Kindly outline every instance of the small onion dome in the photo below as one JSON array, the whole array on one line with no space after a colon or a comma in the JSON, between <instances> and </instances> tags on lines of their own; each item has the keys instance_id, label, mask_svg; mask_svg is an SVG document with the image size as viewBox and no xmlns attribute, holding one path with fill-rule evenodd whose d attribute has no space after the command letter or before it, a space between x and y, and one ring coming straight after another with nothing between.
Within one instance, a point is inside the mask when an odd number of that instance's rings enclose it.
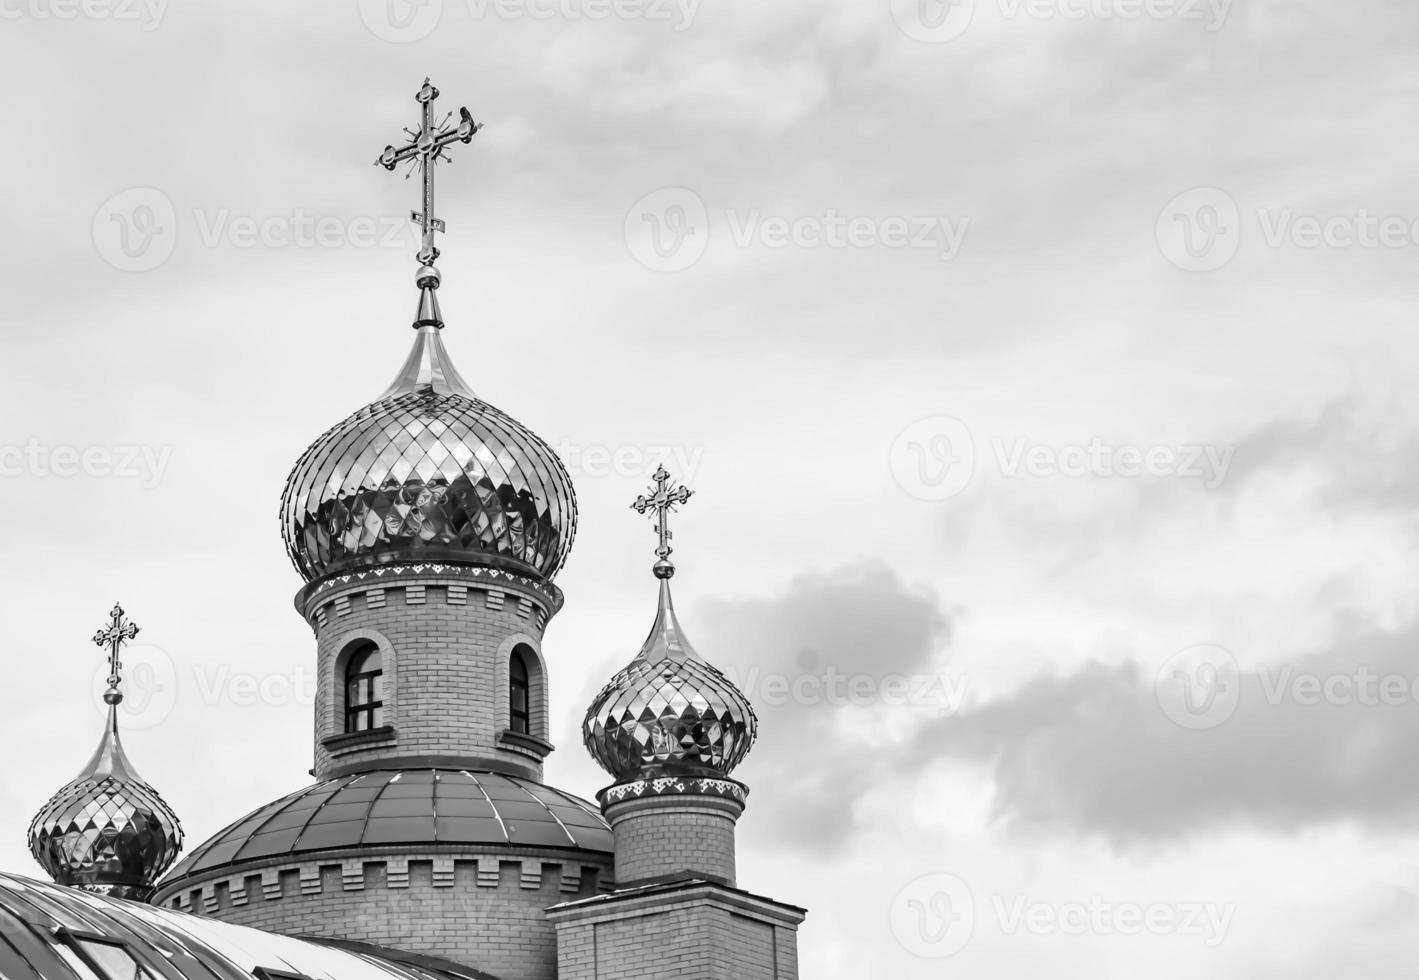
<instances>
[{"instance_id":1,"label":"small onion dome","mask_svg":"<svg viewBox=\"0 0 1419 980\"><path fill-rule=\"evenodd\" d=\"M622 783L657 776L727 776L749 752L756 734L757 718L746 697L724 674L704 660L686 641L673 609L667 575L661 575L658 611L654 626L637 656L597 695L587 713L583 730L585 746L598 763Z\"/></svg>"},{"instance_id":2,"label":"small onion dome","mask_svg":"<svg viewBox=\"0 0 1419 980\"><path fill-rule=\"evenodd\" d=\"M556 454L541 438L499 410L479 399L454 369L441 340L437 306L426 287L414 347L398 378L382 397L331 428L307 449L288 478L282 501L283 537L291 560L307 581L357 568L384 564L429 561L499 566L552 578L568 556L575 532L577 504L570 478Z\"/></svg>"},{"instance_id":3,"label":"small onion dome","mask_svg":"<svg viewBox=\"0 0 1419 980\"><path fill-rule=\"evenodd\" d=\"M118 733L116 709L111 702L105 732L99 747L81 774L57 792L34 817L28 834L31 853L57 883L103 894L146 901L152 893L154 883L175 860L182 847L183 833L178 817L157 792L138 775L124 753Z\"/></svg>"}]
</instances>

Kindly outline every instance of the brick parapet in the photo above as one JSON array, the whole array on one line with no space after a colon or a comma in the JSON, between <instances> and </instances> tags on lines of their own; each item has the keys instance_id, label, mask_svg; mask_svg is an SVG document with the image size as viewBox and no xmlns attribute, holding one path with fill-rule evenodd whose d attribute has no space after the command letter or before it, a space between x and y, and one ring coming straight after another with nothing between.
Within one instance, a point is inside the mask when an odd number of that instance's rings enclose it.
<instances>
[{"instance_id":1,"label":"brick parapet","mask_svg":"<svg viewBox=\"0 0 1419 980\"><path fill-rule=\"evenodd\" d=\"M555 931L542 912L548 905L608 892L612 887L609 855L531 848L514 851L467 849L314 854L295 861L289 856L239 866L163 884L152 903L280 933L349 939L444 957L510 980L555 980Z\"/></svg>"}]
</instances>

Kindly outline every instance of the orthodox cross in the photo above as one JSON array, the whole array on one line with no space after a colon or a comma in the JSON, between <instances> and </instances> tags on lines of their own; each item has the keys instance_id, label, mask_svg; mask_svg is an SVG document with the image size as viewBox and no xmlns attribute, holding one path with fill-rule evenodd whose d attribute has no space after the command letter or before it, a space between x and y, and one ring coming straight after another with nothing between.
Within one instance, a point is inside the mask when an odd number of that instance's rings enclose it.
<instances>
[{"instance_id":1,"label":"orthodox cross","mask_svg":"<svg viewBox=\"0 0 1419 980\"><path fill-rule=\"evenodd\" d=\"M668 527L668 516L677 506L686 502L692 495L692 491L683 486L671 487L670 475L661 464L653 476L654 484L653 493L640 495L630 506L640 514L654 511L659 543L656 553L658 560L656 564L657 575L661 575L661 570L674 570L668 559L673 550L669 544L672 534Z\"/></svg>"},{"instance_id":2,"label":"orthodox cross","mask_svg":"<svg viewBox=\"0 0 1419 980\"><path fill-rule=\"evenodd\" d=\"M399 163L409 162L406 180L416 168L422 171L422 211L411 212L411 220L422 227L421 249L417 257L422 266L430 266L440 255L435 244L435 233L445 231L445 223L434 215L434 188L435 166L439 160L452 161L445 149L454 142L469 143L473 135L482 127L474 121L466 107L460 108L458 125L450 127L451 111L438 124L434 122L433 103L439 96L439 90L426 78L415 99L421 106L421 124L418 130L404 129L410 141L402 147L387 146L376 162L392 172Z\"/></svg>"},{"instance_id":3,"label":"orthodox cross","mask_svg":"<svg viewBox=\"0 0 1419 980\"><path fill-rule=\"evenodd\" d=\"M110 671L108 679L108 690L105 694L105 701L110 704L116 704L123 699L119 688L121 666L120 653L123 645L135 638L140 633L140 628L126 618L126 614L121 605L116 604L110 614L110 624L105 628L100 628L93 637L93 642L100 647L107 647Z\"/></svg>"}]
</instances>

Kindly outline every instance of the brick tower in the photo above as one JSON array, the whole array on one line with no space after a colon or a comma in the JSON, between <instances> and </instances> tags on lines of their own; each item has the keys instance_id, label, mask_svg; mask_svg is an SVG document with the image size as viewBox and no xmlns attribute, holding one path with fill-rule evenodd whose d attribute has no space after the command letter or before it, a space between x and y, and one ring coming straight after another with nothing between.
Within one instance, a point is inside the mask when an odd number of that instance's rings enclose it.
<instances>
[{"instance_id":1,"label":"brick tower","mask_svg":"<svg viewBox=\"0 0 1419 980\"><path fill-rule=\"evenodd\" d=\"M603 980L614 977L668 980L797 980L796 932L805 910L739 890L736 876L735 829L749 790L728 776L753 746L757 722L751 705L733 683L689 646L675 614L669 586L673 573L667 516L692 493L672 486L663 467L656 472L654 491L636 500L635 510L654 513L659 542L653 569L660 585L655 624L638 654L596 697L586 715L583 738L590 753L617 781L598 795L602 809L614 832L616 891L563 903L547 912L558 929L559 980Z\"/></svg>"},{"instance_id":2,"label":"brick tower","mask_svg":"<svg viewBox=\"0 0 1419 980\"><path fill-rule=\"evenodd\" d=\"M282 519L286 549L305 582L295 607L315 633L318 677L313 736L314 784L254 811L191 852L159 886L154 902L268 930L374 944L467 964L506 980L554 980L557 940L546 907L611 888L613 834L595 806L542 784L542 761L551 750L543 632L563 600L553 580L570 551L576 524L575 492L560 460L541 438L477 396L454 368L442 343L434 235L444 224L433 216L433 171L447 144L469 141L478 128L464 109L456 125L433 123L435 88L426 81L418 96L423 124L409 145L380 155L386 168L410 160L424 171L424 234L413 350L388 391L317 438L296 464L284 489Z\"/></svg>"}]
</instances>

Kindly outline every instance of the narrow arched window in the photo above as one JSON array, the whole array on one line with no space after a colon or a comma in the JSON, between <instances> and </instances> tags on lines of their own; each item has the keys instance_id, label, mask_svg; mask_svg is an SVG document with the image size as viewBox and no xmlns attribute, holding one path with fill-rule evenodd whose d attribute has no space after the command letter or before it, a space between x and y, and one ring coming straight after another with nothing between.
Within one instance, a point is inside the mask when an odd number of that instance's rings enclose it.
<instances>
[{"instance_id":1,"label":"narrow arched window","mask_svg":"<svg viewBox=\"0 0 1419 980\"><path fill-rule=\"evenodd\" d=\"M509 714L511 731L530 735L530 684L528 666L521 651L515 648L510 656L509 669Z\"/></svg>"},{"instance_id":2,"label":"narrow arched window","mask_svg":"<svg viewBox=\"0 0 1419 980\"><path fill-rule=\"evenodd\" d=\"M349 659L346 671L345 732L359 732L381 727L384 723L382 671L382 655L378 647L371 644L356 651Z\"/></svg>"}]
</instances>

